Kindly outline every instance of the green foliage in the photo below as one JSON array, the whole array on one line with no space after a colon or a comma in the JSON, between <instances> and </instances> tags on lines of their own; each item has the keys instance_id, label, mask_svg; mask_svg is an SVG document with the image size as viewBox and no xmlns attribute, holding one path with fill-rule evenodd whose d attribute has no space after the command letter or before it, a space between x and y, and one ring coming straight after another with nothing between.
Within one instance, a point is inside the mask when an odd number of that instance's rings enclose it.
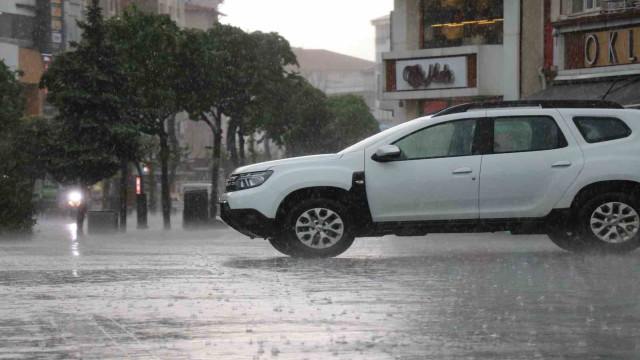
<instances>
[{"instance_id":1,"label":"green foliage","mask_svg":"<svg viewBox=\"0 0 640 360\"><path fill-rule=\"evenodd\" d=\"M23 91L17 78L17 76L21 73L10 71L2 59L0 59L0 134L2 134L16 125L18 119L21 117L24 110L25 103L25 99L23 95Z\"/></svg>"},{"instance_id":2,"label":"green foliage","mask_svg":"<svg viewBox=\"0 0 640 360\"><path fill-rule=\"evenodd\" d=\"M188 30L183 33L181 50L184 55L181 60L182 72L181 89L183 93L189 93L189 98L181 97L186 109L194 120L202 120L202 113L211 113L213 108L221 113L229 115L243 112L252 95L251 89L256 77L256 70L254 66L258 55L255 51L256 47L252 38L239 28L228 25L215 24L205 32L194 30Z\"/></svg>"},{"instance_id":3,"label":"green foliage","mask_svg":"<svg viewBox=\"0 0 640 360\"><path fill-rule=\"evenodd\" d=\"M88 141L96 138L73 129L73 125L59 118L49 119L38 117L33 117L25 120L25 124L22 128L17 137L20 147L25 150L25 154L32 156L32 166L37 169L45 169L59 182L63 184L77 184L88 186L96 183L116 173L119 168L119 160L105 148L103 143L97 141L92 143Z\"/></svg>"},{"instance_id":4,"label":"green foliage","mask_svg":"<svg viewBox=\"0 0 640 360\"><path fill-rule=\"evenodd\" d=\"M284 89L289 98L283 105L281 122L278 126L282 135L279 141L285 145L288 156L298 156L312 154L325 153L331 151L333 138L330 128L331 122L331 116L327 107L327 98L325 94L302 78L296 78ZM275 134L273 127L270 134Z\"/></svg>"},{"instance_id":5,"label":"green foliage","mask_svg":"<svg viewBox=\"0 0 640 360\"><path fill-rule=\"evenodd\" d=\"M35 204L32 199L33 189L33 183L23 177L7 175L0 175L0 235L7 233L30 233L35 222Z\"/></svg>"},{"instance_id":6,"label":"green foliage","mask_svg":"<svg viewBox=\"0 0 640 360\"><path fill-rule=\"evenodd\" d=\"M117 171L118 159L132 159L136 156L137 140L136 117L132 110L130 99L131 90L128 76L115 48L106 38L107 29L101 15L101 11L97 0L93 0L88 12L87 22L78 24L84 31L81 43L75 44L76 50L55 57L50 67L43 75L40 85L50 91L47 100L55 106L59 113L52 122L41 121L36 126L37 130L49 134L42 140L45 145L41 154L48 170L58 182L65 184L91 185L104 178L110 177Z\"/></svg>"},{"instance_id":7,"label":"green foliage","mask_svg":"<svg viewBox=\"0 0 640 360\"><path fill-rule=\"evenodd\" d=\"M324 93L310 85L306 80L296 76L288 76L285 81L271 82L272 90L269 98L264 99L251 108L249 119L255 130L266 132L270 138L280 145L285 145L288 156L295 156L324 153L331 153L339 151L379 131L379 126L362 97L355 95L343 95L326 97Z\"/></svg>"},{"instance_id":8,"label":"green foliage","mask_svg":"<svg viewBox=\"0 0 640 360\"><path fill-rule=\"evenodd\" d=\"M379 125L373 116L367 104L361 96L350 94L342 95L329 96L327 100L328 109L332 116L331 124L329 128L333 136L332 148L333 152L339 151L376 133L379 131Z\"/></svg>"},{"instance_id":9,"label":"green foliage","mask_svg":"<svg viewBox=\"0 0 640 360\"><path fill-rule=\"evenodd\" d=\"M130 90L126 94L127 102L135 115L136 125L141 131L153 135L164 133L164 122L167 117L182 110L178 94L180 80L185 78L179 65L180 57L179 51L180 29L167 15L145 13L137 9L135 5L125 9L121 17L114 17L107 21L107 26L106 38L108 43L114 46L118 61L121 65L126 76L127 85Z\"/></svg>"},{"instance_id":10,"label":"green foliage","mask_svg":"<svg viewBox=\"0 0 640 360\"><path fill-rule=\"evenodd\" d=\"M33 184L28 175L27 165L30 163L15 140L15 135L21 129L20 118L24 110L25 99L23 93L22 87L17 79L18 73L9 70L4 61L0 60L0 234L11 232L30 232L34 223L35 204L32 200Z\"/></svg>"}]
</instances>

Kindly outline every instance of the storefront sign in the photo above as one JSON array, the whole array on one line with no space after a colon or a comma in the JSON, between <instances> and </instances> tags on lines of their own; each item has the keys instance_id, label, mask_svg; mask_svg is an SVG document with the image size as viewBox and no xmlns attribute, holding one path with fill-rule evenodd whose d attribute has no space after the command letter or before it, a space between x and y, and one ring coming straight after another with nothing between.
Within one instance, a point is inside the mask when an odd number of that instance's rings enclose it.
<instances>
[{"instance_id":1,"label":"storefront sign","mask_svg":"<svg viewBox=\"0 0 640 360\"><path fill-rule=\"evenodd\" d=\"M436 58L403 60L398 60L396 64L396 87L397 91L423 90L453 88L463 88L467 87L467 56L459 57Z\"/></svg>"},{"instance_id":2,"label":"storefront sign","mask_svg":"<svg viewBox=\"0 0 640 360\"><path fill-rule=\"evenodd\" d=\"M51 36L50 51L54 53L58 53L64 50L62 45L64 25L63 19L63 15L62 0L51 0L51 18Z\"/></svg>"},{"instance_id":3,"label":"storefront sign","mask_svg":"<svg viewBox=\"0 0 640 360\"><path fill-rule=\"evenodd\" d=\"M634 28L630 29L623 29L590 33L585 34L584 43L584 67L596 67L636 63L640 57L640 28Z\"/></svg>"}]
</instances>

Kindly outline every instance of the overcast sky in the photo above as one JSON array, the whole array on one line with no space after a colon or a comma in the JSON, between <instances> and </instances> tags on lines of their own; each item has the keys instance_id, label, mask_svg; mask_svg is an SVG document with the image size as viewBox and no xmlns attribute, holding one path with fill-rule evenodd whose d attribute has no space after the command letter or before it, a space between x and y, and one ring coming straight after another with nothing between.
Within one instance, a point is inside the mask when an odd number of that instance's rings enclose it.
<instances>
[{"instance_id":1,"label":"overcast sky","mask_svg":"<svg viewBox=\"0 0 640 360\"><path fill-rule=\"evenodd\" d=\"M292 46L310 49L325 49L371 60L375 60L375 39L374 28L369 21L373 19L387 14L393 10L393 0L225 0L219 10L227 15L221 18L221 22L239 27L246 31L253 31L258 30L266 32L276 31L288 39Z\"/></svg>"}]
</instances>

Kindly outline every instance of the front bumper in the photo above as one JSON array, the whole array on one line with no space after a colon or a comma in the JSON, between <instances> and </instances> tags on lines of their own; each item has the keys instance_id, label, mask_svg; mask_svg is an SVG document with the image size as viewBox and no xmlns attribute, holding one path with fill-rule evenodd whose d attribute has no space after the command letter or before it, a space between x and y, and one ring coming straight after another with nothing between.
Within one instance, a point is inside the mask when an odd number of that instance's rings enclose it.
<instances>
[{"instance_id":1,"label":"front bumper","mask_svg":"<svg viewBox=\"0 0 640 360\"><path fill-rule=\"evenodd\" d=\"M276 230L275 220L268 218L255 209L231 209L227 201L220 202L221 219L229 226L243 234L252 238L270 238L275 236Z\"/></svg>"}]
</instances>

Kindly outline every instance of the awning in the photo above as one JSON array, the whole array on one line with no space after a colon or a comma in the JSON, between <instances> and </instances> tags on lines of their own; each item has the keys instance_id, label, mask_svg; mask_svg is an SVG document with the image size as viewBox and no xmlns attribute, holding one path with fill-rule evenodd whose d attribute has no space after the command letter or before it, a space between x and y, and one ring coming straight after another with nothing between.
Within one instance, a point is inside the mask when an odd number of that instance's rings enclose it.
<instances>
[{"instance_id":1,"label":"awning","mask_svg":"<svg viewBox=\"0 0 640 360\"><path fill-rule=\"evenodd\" d=\"M593 82L583 82L561 83L548 87L547 89L527 97L526 100L605 100L612 101L627 107L640 107L640 77Z\"/></svg>"}]
</instances>

